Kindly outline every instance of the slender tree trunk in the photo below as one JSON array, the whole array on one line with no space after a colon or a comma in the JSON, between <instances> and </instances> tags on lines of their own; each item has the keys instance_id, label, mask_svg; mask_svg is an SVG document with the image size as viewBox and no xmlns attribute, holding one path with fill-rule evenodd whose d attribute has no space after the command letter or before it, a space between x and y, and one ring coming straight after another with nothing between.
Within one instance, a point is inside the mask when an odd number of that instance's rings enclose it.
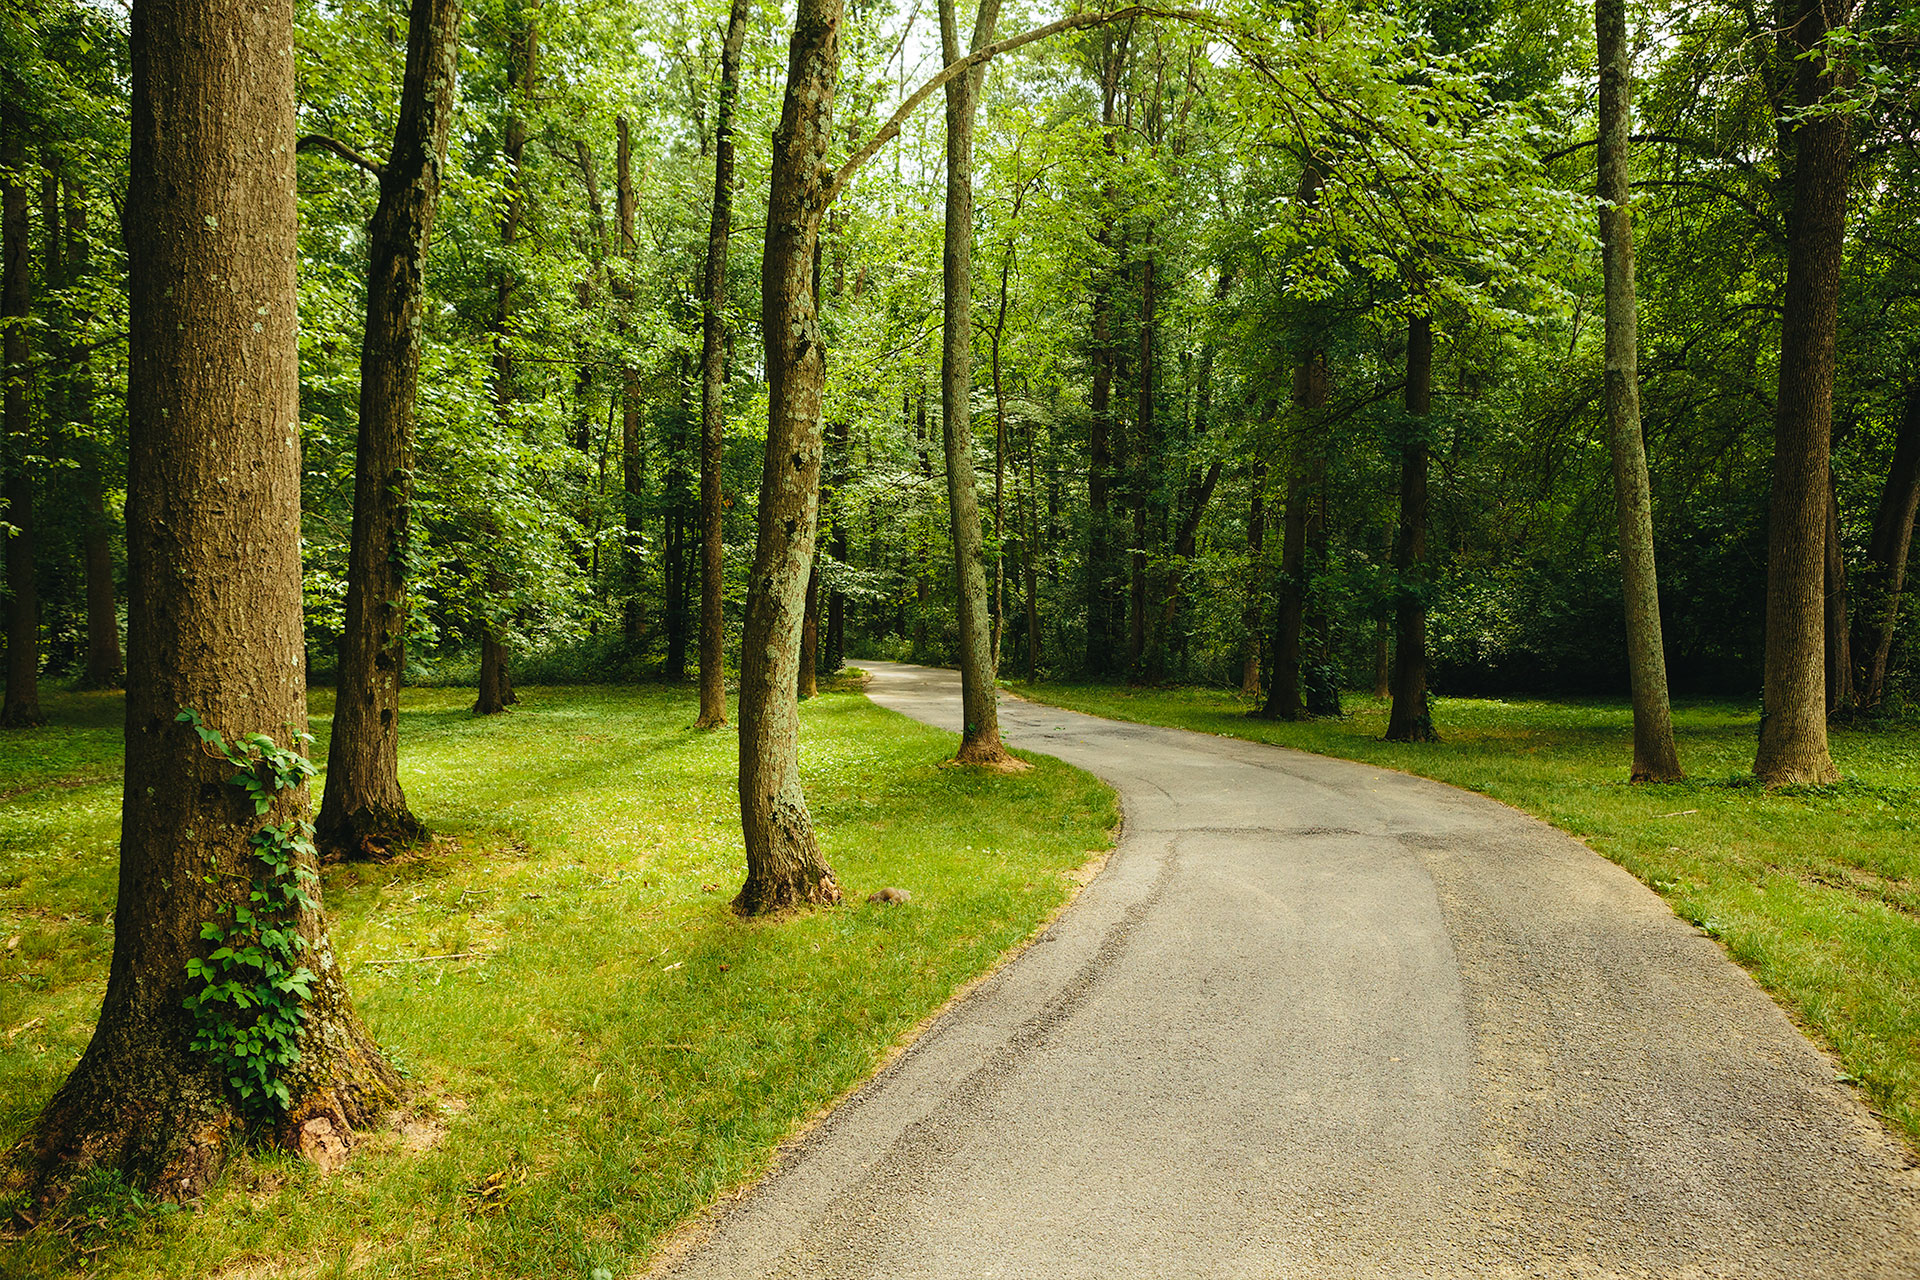
<instances>
[{"instance_id":1,"label":"slender tree trunk","mask_svg":"<svg viewBox=\"0 0 1920 1280\"><path fill-rule=\"evenodd\" d=\"M701 584L700 707L697 727L714 728L728 721L724 689L724 500L721 472L724 455L725 417L725 334L726 264L730 231L734 159L733 113L738 90L740 58L749 14L749 0L732 0L722 52L716 119L715 179L702 298L702 403L700 461Z\"/></svg>"},{"instance_id":2,"label":"slender tree trunk","mask_svg":"<svg viewBox=\"0 0 1920 1280\"><path fill-rule=\"evenodd\" d=\"M1900 614L1908 560L1920 505L1920 375L1909 381L1895 450L1876 513L1874 525L1857 580L1856 632L1850 648L1856 667L1855 684L1856 703L1863 711L1877 706L1883 698L1892 645Z\"/></svg>"},{"instance_id":3,"label":"slender tree trunk","mask_svg":"<svg viewBox=\"0 0 1920 1280\"><path fill-rule=\"evenodd\" d=\"M1088 477L1089 520L1086 670L1093 675L1111 674L1115 667L1116 630L1113 609L1120 576L1115 564L1112 491L1115 457L1111 395L1117 354L1113 345L1111 284L1105 271L1096 271L1091 300L1091 382L1089 394L1090 424ZM1110 176L1117 167L1117 112L1120 74L1126 63L1128 33L1110 31L1102 33L1102 143ZM1116 231L1111 180L1100 193L1101 216L1094 239L1103 251L1112 248Z\"/></svg>"},{"instance_id":4,"label":"slender tree trunk","mask_svg":"<svg viewBox=\"0 0 1920 1280\"><path fill-rule=\"evenodd\" d=\"M31 305L29 198L20 108L11 101L0 107L0 253L5 261L0 273L0 322L5 325L0 377L4 377L5 476L0 488L0 517L15 530L5 541L5 567L9 596L6 609L7 657L4 702L0 704L0 726L21 727L45 723L38 699L39 627L34 558L33 478L27 460L32 452L28 363L29 353L27 320Z\"/></svg>"},{"instance_id":5,"label":"slender tree trunk","mask_svg":"<svg viewBox=\"0 0 1920 1280\"><path fill-rule=\"evenodd\" d=\"M943 270L942 414L951 533L955 563L963 710L962 739L955 759L962 763L1008 767L1013 760L1001 743L997 714L997 678L980 514L975 481L971 422L972 142L978 99L985 77L984 63L946 83L947 160ZM952 0L940 0L943 47L949 66L963 58ZM969 53L991 44L999 0L980 0Z\"/></svg>"},{"instance_id":6,"label":"slender tree trunk","mask_svg":"<svg viewBox=\"0 0 1920 1280\"><path fill-rule=\"evenodd\" d=\"M1303 693L1302 660L1309 577L1308 548L1314 537L1324 466L1315 423L1329 396L1324 354L1311 350L1295 372L1294 401L1300 412L1291 451L1283 532L1282 559L1274 640L1274 661L1263 715L1292 722L1310 715Z\"/></svg>"},{"instance_id":7,"label":"slender tree trunk","mask_svg":"<svg viewBox=\"0 0 1920 1280\"><path fill-rule=\"evenodd\" d=\"M1153 485L1150 475L1158 442L1154 411L1154 392L1156 279L1152 226L1150 222L1143 237L1141 269L1141 309L1138 336L1138 369L1132 493L1134 532L1130 560L1128 673L1134 681L1144 680L1151 674L1147 662L1147 581L1148 517Z\"/></svg>"},{"instance_id":8,"label":"slender tree trunk","mask_svg":"<svg viewBox=\"0 0 1920 1280\"><path fill-rule=\"evenodd\" d=\"M780 124L774 136L762 288L762 319L769 400L769 421L758 517L757 540L745 611L739 695L739 789L748 876L733 905L743 915L758 915L804 904L838 902L841 892L819 849L799 776L797 671L806 582L814 556L821 463L825 336L817 318L812 275L820 222L825 210L833 98L838 75L841 0L799 0Z\"/></svg>"},{"instance_id":9,"label":"slender tree trunk","mask_svg":"<svg viewBox=\"0 0 1920 1280\"><path fill-rule=\"evenodd\" d=\"M1420 742L1437 740L1430 712L1427 683L1426 616L1426 541L1429 447L1422 425L1411 424L1411 433L1402 453L1401 500L1395 559L1397 584L1395 653L1392 700L1386 740ZM1422 315L1410 319L1404 408L1410 417L1424 420L1430 411L1432 340L1430 317Z\"/></svg>"},{"instance_id":10,"label":"slender tree trunk","mask_svg":"<svg viewBox=\"0 0 1920 1280\"><path fill-rule=\"evenodd\" d=\"M808 577L801 635L797 692L800 700L808 700L817 695L820 628L820 576L817 558Z\"/></svg>"},{"instance_id":11,"label":"slender tree trunk","mask_svg":"<svg viewBox=\"0 0 1920 1280\"><path fill-rule=\"evenodd\" d=\"M1852 684L1853 664L1849 646L1848 587L1840 536L1840 515L1837 488L1829 471L1829 497L1824 545L1824 580L1823 585L1827 699L1829 716L1843 719L1851 716L1857 708Z\"/></svg>"},{"instance_id":12,"label":"slender tree trunk","mask_svg":"<svg viewBox=\"0 0 1920 1280\"><path fill-rule=\"evenodd\" d=\"M391 156L381 176L381 197L371 223L366 323L362 345L355 497L334 719L326 784L316 827L322 850L348 857L372 856L425 836L426 827L409 809L397 772L399 701L408 613L406 568L411 555L411 502L414 455L413 425L418 378L425 259L437 211L441 174L453 110L461 0L413 0L400 110Z\"/></svg>"},{"instance_id":13,"label":"slender tree trunk","mask_svg":"<svg viewBox=\"0 0 1920 1280\"><path fill-rule=\"evenodd\" d=\"M1261 667L1260 656L1264 642L1260 627L1264 612L1259 584L1263 576L1261 562L1263 556L1266 524L1266 504L1264 500L1267 464L1256 459L1250 466L1249 488L1247 597L1243 612L1243 626L1247 635L1242 674L1242 694L1249 697L1258 696L1261 690Z\"/></svg>"},{"instance_id":14,"label":"slender tree trunk","mask_svg":"<svg viewBox=\"0 0 1920 1280\"><path fill-rule=\"evenodd\" d=\"M207 1187L244 1131L221 1064L193 1050L187 961L209 953L200 927L231 906L246 906L257 863L250 841L264 823L299 823L309 813L306 787L284 789L259 818L224 760L210 757L179 713L191 707L231 742L256 731L287 740L306 726L301 597L292 4L283 0L142 0L133 13L130 206L141 214L126 221L130 276L129 489L130 617L125 794L113 955L99 1023L83 1057L13 1156L49 1194L88 1168L118 1169L132 1185L167 1199L193 1199ZM300 1038L301 1059L282 1075L292 1099L279 1135L288 1142L345 1142L395 1099L399 1081L353 1012L317 901L295 921L316 979Z\"/></svg>"},{"instance_id":15,"label":"slender tree trunk","mask_svg":"<svg viewBox=\"0 0 1920 1280\"><path fill-rule=\"evenodd\" d=\"M1634 718L1632 781L1674 781L1683 777L1672 727L1657 584L1650 491L1639 403L1634 239L1630 212L1631 50L1626 33L1625 0L1596 0L1599 70L1599 220L1605 295L1606 411L1620 541L1629 672Z\"/></svg>"},{"instance_id":16,"label":"slender tree trunk","mask_svg":"<svg viewBox=\"0 0 1920 1280\"><path fill-rule=\"evenodd\" d=\"M622 540L620 560L623 596L622 632L628 651L637 651L645 632L644 604L640 587L644 481L641 449L640 380L638 367L628 361L621 368L621 444ZM625 314L631 307L634 292L630 274L634 271L638 248L636 226L637 200L632 171L631 126L626 115L617 116L616 187L616 218L620 256L624 265L614 291L623 308L622 334L631 330Z\"/></svg>"},{"instance_id":17,"label":"slender tree trunk","mask_svg":"<svg viewBox=\"0 0 1920 1280\"><path fill-rule=\"evenodd\" d=\"M1373 696L1379 700L1391 697L1391 659L1390 622L1385 612L1376 615L1374 643L1374 679Z\"/></svg>"},{"instance_id":18,"label":"slender tree trunk","mask_svg":"<svg viewBox=\"0 0 1920 1280\"><path fill-rule=\"evenodd\" d=\"M1824 634L1824 572L1835 340L1851 152L1850 118L1839 111L1808 116L1793 125L1793 192L1776 411L1773 481L1769 512L1769 554L1765 640L1764 708L1754 772L1766 785L1829 783L1838 779L1827 745ZM1803 109L1820 107L1837 88L1821 47L1829 30L1821 0L1789 0L1784 40L1796 56L1795 102Z\"/></svg>"},{"instance_id":19,"label":"slender tree trunk","mask_svg":"<svg viewBox=\"0 0 1920 1280\"><path fill-rule=\"evenodd\" d=\"M496 276L497 301L494 329L494 401L502 432L511 430L516 391L515 364L511 347L517 289L513 256L525 214L526 198L521 173L528 128L520 110L531 102L538 77L539 33L535 7L523 12L508 37L507 61L509 92L513 99L503 129L502 151L509 173L508 202L500 231L505 258ZM514 702L507 667L509 653L503 637L503 621L490 617L483 623L480 684L475 709L478 714L495 714ZM497 608L497 598L507 587L504 575L496 568L488 573L488 609Z\"/></svg>"},{"instance_id":20,"label":"slender tree trunk","mask_svg":"<svg viewBox=\"0 0 1920 1280\"><path fill-rule=\"evenodd\" d=\"M849 565L851 557L848 532L849 516L839 487L851 470L848 422L843 418L831 425L836 483L834 491L835 511L829 547L829 558L843 567ZM844 592L837 587L826 590L826 652L824 666L829 673L838 672L844 666L845 646L846 602Z\"/></svg>"},{"instance_id":21,"label":"slender tree trunk","mask_svg":"<svg viewBox=\"0 0 1920 1280\"><path fill-rule=\"evenodd\" d=\"M92 438L94 388L88 356L80 353L72 359L68 374L67 409L80 470L78 483L82 508L87 628L87 653L82 685L95 689L120 688L125 676L119 632L112 548L112 526L107 515L102 474L102 450ZM84 283L90 273L90 248L88 240L86 190L76 179L62 181L65 213L67 279L75 284Z\"/></svg>"}]
</instances>

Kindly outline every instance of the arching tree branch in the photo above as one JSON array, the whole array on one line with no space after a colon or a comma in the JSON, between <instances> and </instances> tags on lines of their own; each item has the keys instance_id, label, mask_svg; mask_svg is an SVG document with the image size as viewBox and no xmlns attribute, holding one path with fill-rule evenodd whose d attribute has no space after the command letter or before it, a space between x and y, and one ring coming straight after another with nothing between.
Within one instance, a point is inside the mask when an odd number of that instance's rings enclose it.
<instances>
[{"instance_id":1,"label":"arching tree branch","mask_svg":"<svg viewBox=\"0 0 1920 1280\"><path fill-rule=\"evenodd\" d=\"M320 134L310 134L299 137L296 146L297 151L319 149L329 151L369 173L377 179L383 176L383 166L335 139Z\"/></svg>"}]
</instances>

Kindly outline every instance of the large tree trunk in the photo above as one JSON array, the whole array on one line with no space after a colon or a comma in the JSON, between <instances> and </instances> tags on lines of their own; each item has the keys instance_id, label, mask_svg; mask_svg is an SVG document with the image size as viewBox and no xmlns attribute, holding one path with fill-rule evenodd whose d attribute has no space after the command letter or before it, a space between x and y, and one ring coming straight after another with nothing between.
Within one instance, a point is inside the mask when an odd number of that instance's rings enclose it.
<instances>
[{"instance_id":1,"label":"large tree trunk","mask_svg":"<svg viewBox=\"0 0 1920 1280\"><path fill-rule=\"evenodd\" d=\"M249 840L266 823L299 823L309 811L306 787L282 790L262 817L178 714L190 707L226 736L298 733L306 724L301 597L292 5L285 0L142 0L133 13L132 157L127 228L130 273L129 646L124 807L113 955L100 1020L85 1054L15 1154L41 1190L53 1192L86 1168L116 1168L136 1187L173 1200L202 1193L244 1131L221 1064L191 1049L188 960L208 954L200 925L247 901L258 864ZM343 1141L395 1099L399 1083L353 1012L317 901L296 918L315 980L295 1066L280 1076L292 1097L280 1133L294 1142ZM294 863L311 875L310 853Z\"/></svg>"},{"instance_id":2,"label":"large tree trunk","mask_svg":"<svg viewBox=\"0 0 1920 1280\"><path fill-rule=\"evenodd\" d=\"M3 356L5 453L0 458L5 469L0 517L15 530L5 541L5 567L9 597L6 610L7 654L4 701L0 703L0 726L18 727L42 724L45 719L38 700L39 628L34 559L33 477L26 458L31 454L27 319L31 303L29 224L29 195L19 106L11 102L0 108L0 253L5 261L0 273L0 324L4 324Z\"/></svg>"},{"instance_id":3,"label":"large tree trunk","mask_svg":"<svg viewBox=\"0 0 1920 1280\"><path fill-rule=\"evenodd\" d=\"M820 853L798 772L797 653L816 534L821 463L825 335L818 320L812 283L815 249L826 202L832 107L839 66L840 0L799 0L780 124L774 136L762 288L762 319L769 400L769 420L758 516L756 552L746 599L739 693L739 791L748 875L733 907L742 914L759 915L809 903L835 903L841 895L832 871Z\"/></svg>"},{"instance_id":4,"label":"large tree trunk","mask_svg":"<svg viewBox=\"0 0 1920 1280\"><path fill-rule=\"evenodd\" d=\"M972 145L977 103L985 75L985 63L950 80L946 85L947 159L943 272L942 413L951 533L955 563L963 711L962 737L955 760L961 763L1008 767L1013 761L1001 742L997 714L997 679L979 506L975 480L971 423ZM940 0L943 47L948 66L963 58L952 0ZM980 0L969 53L990 44L999 0Z\"/></svg>"},{"instance_id":5,"label":"large tree trunk","mask_svg":"<svg viewBox=\"0 0 1920 1280\"><path fill-rule=\"evenodd\" d=\"M399 701L408 613L406 566L410 557L415 405L418 381L424 265L437 211L441 176L453 108L462 0L413 0L399 116L391 156L381 176L381 197L371 223L366 324L362 344L355 496L335 713L316 837L324 851L349 857L373 856L424 837L427 828L409 809L397 772Z\"/></svg>"},{"instance_id":6,"label":"large tree trunk","mask_svg":"<svg viewBox=\"0 0 1920 1280\"><path fill-rule=\"evenodd\" d=\"M1908 560L1920 502L1920 375L1907 385L1903 414L1890 469L1882 491L1870 539L1856 581L1858 603L1851 652L1855 666L1855 703L1863 711L1877 706L1883 698L1891 649L1900 614Z\"/></svg>"},{"instance_id":7,"label":"large tree trunk","mask_svg":"<svg viewBox=\"0 0 1920 1280\"><path fill-rule=\"evenodd\" d=\"M1596 0L1599 67L1599 220L1605 296L1605 399L1620 543L1629 672L1634 721L1632 781L1675 781L1683 776L1673 735L1656 576L1650 491L1639 403L1634 243L1630 212L1630 47L1626 39L1625 0Z\"/></svg>"},{"instance_id":8,"label":"large tree trunk","mask_svg":"<svg viewBox=\"0 0 1920 1280\"><path fill-rule=\"evenodd\" d=\"M738 86L740 60L749 11L749 0L732 0L722 53L717 104L715 182L702 296L702 418L700 451L701 627L699 650L700 713L696 726L709 729L727 723L724 687L724 565L722 468L725 426L725 332L726 264L730 231L734 158L733 115Z\"/></svg>"},{"instance_id":9,"label":"large tree trunk","mask_svg":"<svg viewBox=\"0 0 1920 1280\"><path fill-rule=\"evenodd\" d=\"M1402 455L1400 516L1395 553L1397 588L1393 693L1386 739L1391 741L1422 742L1438 739L1430 715L1427 681L1426 618L1427 611L1425 574L1429 449L1423 422L1413 422ZM1405 407L1410 418L1424 420L1431 408L1432 319L1422 314L1409 320Z\"/></svg>"},{"instance_id":10,"label":"large tree trunk","mask_svg":"<svg viewBox=\"0 0 1920 1280\"><path fill-rule=\"evenodd\" d=\"M1849 116L1838 111L1808 115L1793 125L1793 191L1776 412L1773 481L1769 512L1769 554L1765 638L1763 712L1754 772L1766 785L1831 783L1839 778L1827 746L1823 591L1835 340L1851 149ZM1819 108L1837 87L1821 47L1830 30L1820 0L1788 0L1785 42L1796 56L1795 102L1803 109Z\"/></svg>"}]
</instances>

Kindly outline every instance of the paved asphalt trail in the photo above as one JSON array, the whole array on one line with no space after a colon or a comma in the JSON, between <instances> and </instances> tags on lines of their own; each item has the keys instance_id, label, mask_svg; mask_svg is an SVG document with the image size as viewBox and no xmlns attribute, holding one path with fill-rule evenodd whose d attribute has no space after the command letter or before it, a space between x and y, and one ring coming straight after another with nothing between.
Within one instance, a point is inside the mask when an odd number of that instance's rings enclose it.
<instances>
[{"instance_id":1,"label":"paved asphalt trail","mask_svg":"<svg viewBox=\"0 0 1920 1280\"><path fill-rule=\"evenodd\" d=\"M1126 830L1106 870L1033 948L943 1017L916 1045L790 1151L761 1185L720 1213L708 1238L667 1273L679 1277L1067 1278L1544 1276L1829 1278L1920 1277L1920 1176L1815 1049L1741 970L1628 874L1545 825L1483 798L1394 772L1235 740L1119 723L1006 700L1001 723L1009 741L1086 767L1120 789ZM876 703L957 729L958 677L948 672L870 662Z\"/></svg>"}]
</instances>

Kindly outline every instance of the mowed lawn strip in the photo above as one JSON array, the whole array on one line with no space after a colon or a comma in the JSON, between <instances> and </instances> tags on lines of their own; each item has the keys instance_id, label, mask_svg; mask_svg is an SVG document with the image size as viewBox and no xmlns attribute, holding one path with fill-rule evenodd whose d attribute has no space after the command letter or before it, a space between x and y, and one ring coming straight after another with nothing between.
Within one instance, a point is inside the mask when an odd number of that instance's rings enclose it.
<instances>
[{"instance_id":1,"label":"mowed lawn strip","mask_svg":"<svg viewBox=\"0 0 1920 1280\"><path fill-rule=\"evenodd\" d=\"M1010 688L1034 700L1103 716L1244 738L1399 769L1488 795L1549 821L1625 867L1667 899L1676 913L1718 939L1801 1023L1826 1041L1873 1105L1920 1154L1920 729L1835 730L1831 748L1844 780L1833 787L1765 790L1749 776L1758 727L1758 709L1721 702L1686 702L1674 708L1678 743L1689 781L1655 786L1629 784L1631 709L1622 702L1437 698L1433 714L1442 742L1417 745L1384 742L1387 702L1349 695L1345 718L1288 723L1249 718L1249 701L1231 692L1201 689L1136 689L1107 685L1013 683Z\"/></svg>"},{"instance_id":2,"label":"mowed lawn strip","mask_svg":"<svg viewBox=\"0 0 1920 1280\"><path fill-rule=\"evenodd\" d=\"M191 1215L143 1204L106 1179L75 1207L83 1219L0 1246L0 1274L133 1276L582 1277L628 1274L668 1228L766 1167L778 1142L870 1073L892 1046L1059 907L1088 859L1109 846L1118 811L1109 788L1047 757L1015 777L942 767L957 739L880 710L853 691L826 692L803 709L802 767L823 846L849 898L845 906L777 921L742 923L726 907L743 874L735 793L736 735L695 732L696 698L661 688L526 688L511 715L476 719L464 690L410 690L403 703L402 776L412 803L443 838L394 862L330 869L324 887L336 946L363 1016L411 1077L405 1126L371 1138L343 1174L329 1177L279 1154L244 1157ZM118 773L119 717L109 698L55 695L45 701L67 742L21 765L13 754L26 734L0 740L23 791L0 808L0 940L22 938L0 957L0 1144L18 1137L86 1045L109 960L119 801ZM315 758L324 760L330 695L315 692ZM865 895L885 885L909 890L909 904L869 905Z\"/></svg>"}]
</instances>

